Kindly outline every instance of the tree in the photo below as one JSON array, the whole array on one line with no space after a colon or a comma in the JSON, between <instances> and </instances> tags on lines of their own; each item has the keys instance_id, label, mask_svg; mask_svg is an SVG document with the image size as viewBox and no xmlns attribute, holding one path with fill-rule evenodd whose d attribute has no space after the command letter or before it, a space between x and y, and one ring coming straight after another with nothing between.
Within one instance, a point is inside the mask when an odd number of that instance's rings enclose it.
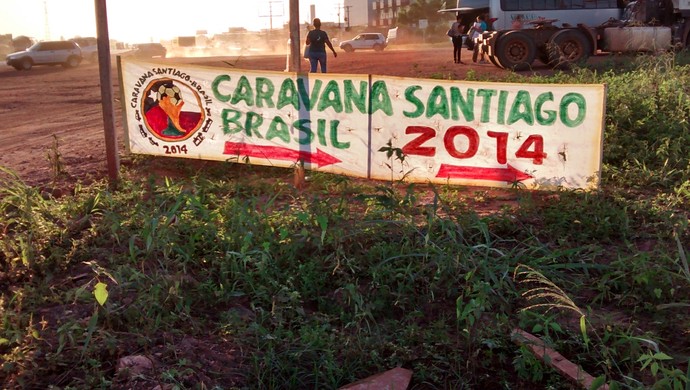
<instances>
[{"instance_id":1,"label":"tree","mask_svg":"<svg viewBox=\"0 0 690 390\"><path fill-rule=\"evenodd\" d=\"M12 44L15 51L20 51L25 50L29 47L34 43L32 39L26 36L17 36L12 40Z\"/></svg>"}]
</instances>

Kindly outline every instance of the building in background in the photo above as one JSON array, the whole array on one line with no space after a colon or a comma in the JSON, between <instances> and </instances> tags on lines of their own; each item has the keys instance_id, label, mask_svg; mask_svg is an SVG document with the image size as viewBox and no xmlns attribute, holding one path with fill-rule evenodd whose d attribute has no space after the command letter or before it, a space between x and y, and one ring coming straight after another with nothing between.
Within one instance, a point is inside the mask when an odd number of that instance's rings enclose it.
<instances>
[{"instance_id":1,"label":"building in background","mask_svg":"<svg viewBox=\"0 0 690 390\"><path fill-rule=\"evenodd\" d=\"M375 0L373 6L372 17L370 17L370 25L377 27L395 27L397 23L398 12L402 9L409 6L413 0Z\"/></svg>"},{"instance_id":2,"label":"building in background","mask_svg":"<svg viewBox=\"0 0 690 390\"><path fill-rule=\"evenodd\" d=\"M342 12L344 16L343 19L346 27L368 26L369 27L396 27L398 12L411 4L415 0L345 0Z\"/></svg>"}]
</instances>

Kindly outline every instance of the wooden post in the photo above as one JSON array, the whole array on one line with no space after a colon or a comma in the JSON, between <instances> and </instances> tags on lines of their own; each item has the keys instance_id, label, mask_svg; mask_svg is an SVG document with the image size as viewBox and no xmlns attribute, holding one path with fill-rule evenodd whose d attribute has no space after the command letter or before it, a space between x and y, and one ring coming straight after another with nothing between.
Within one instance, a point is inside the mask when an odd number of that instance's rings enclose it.
<instances>
[{"instance_id":1,"label":"wooden post","mask_svg":"<svg viewBox=\"0 0 690 390\"><path fill-rule=\"evenodd\" d=\"M301 72L301 47L302 43L300 38L300 34L299 27L300 29L299 12L299 0L290 0L290 18L289 22L290 40L290 47L292 71L297 73Z\"/></svg>"},{"instance_id":2,"label":"wooden post","mask_svg":"<svg viewBox=\"0 0 690 390\"><path fill-rule=\"evenodd\" d=\"M111 72L110 47L107 16L106 0L94 0L95 8L97 31L97 41L102 107L106 149L106 156L108 175L111 186L115 186L119 178L119 157L117 147L117 138L115 130L113 99L113 91L111 79Z\"/></svg>"},{"instance_id":3,"label":"wooden post","mask_svg":"<svg viewBox=\"0 0 690 390\"><path fill-rule=\"evenodd\" d=\"M543 362L548 366L552 367L569 380L586 390L591 388L596 379L586 372L579 366L572 362L556 351L546 346L545 342L539 338L521 329L517 328L512 331L511 338L515 344L525 346ZM603 390L607 390L610 388L606 383L597 388Z\"/></svg>"}]
</instances>

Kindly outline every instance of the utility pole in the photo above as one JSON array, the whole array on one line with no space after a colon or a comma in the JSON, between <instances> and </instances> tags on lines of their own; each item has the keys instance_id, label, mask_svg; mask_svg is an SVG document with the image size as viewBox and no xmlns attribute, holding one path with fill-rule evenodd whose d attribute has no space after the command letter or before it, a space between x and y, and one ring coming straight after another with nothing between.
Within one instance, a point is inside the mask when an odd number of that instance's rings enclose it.
<instances>
[{"instance_id":1,"label":"utility pole","mask_svg":"<svg viewBox=\"0 0 690 390\"><path fill-rule=\"evenodd\" d=\"M45 27L44 25L45 33L45 40L50 40L50 32L48 16L47 2L44 0L44 19Z\"/></svg>"},{"instance_id":2,"label":"utility pole","mask_svg":"<svg viewBox=\"0 0 690 390\"><path fill-rule=\"evenodd\" d=\"M341 9L343 8L342 2L341 4L337 5L337 9L338 25L338 29L342 28L341 27L341 21L340 17L341 13Z\"/></svg>"},{"instance_id":3,"label":"utility pole","mask_svg":"<svg viewBox=\"0 0 690 390\"><path fill-rule=\"evenodd\" d=\"M280 14L274 16L281 17L283 16L282 10L283 11L282 3L284 2L280 1L274 1L270 0L266 3L268 3L268 15L258 15L261 17L269 17L269 31L272 31L273 27L272 20L274 15L273 10L273 6L274 2L275 4L280 3L281 5L280 10Z\"/></svg>"},{"instance_id":4,"label":"utility pole","mask_svg":"<svg viewBox=\"0 0 690 390\"><path fill-rule=\"evenodd\" d=\"M344 6L346 17L346 30L349 31L350 29L350 8L352 8L352 6Z\"/></svg>"}]
</instances>

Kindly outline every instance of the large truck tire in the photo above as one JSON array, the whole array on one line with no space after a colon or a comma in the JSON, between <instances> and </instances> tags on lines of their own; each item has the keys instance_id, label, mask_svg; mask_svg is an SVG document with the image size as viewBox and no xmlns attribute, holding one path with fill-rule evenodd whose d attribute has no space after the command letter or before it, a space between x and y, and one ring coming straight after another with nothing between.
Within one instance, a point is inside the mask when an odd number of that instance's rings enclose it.
<instances>
[{"instance_id":1,"label":"large truck tire","mask_svg":"<svg viewBox=\"0 0 690 390\"><path fill-rule=\"evenodd\" d=\"M496 43L496 56L499 62L505 69L509 69L517 71L525 70L529 69L537 54L536 44L532 38L526 33L519 31L509 31L499 37Z\"/></svg>"},{"instance_id":2,"label":"large truck tire","mask_svg":"<svg viewBox=\"0 0 690 390\"><path fill-rule=\"evenodd\" d=\"M568 29L557 32L552 36L547 44L548 60L550 66L556 69L567 69L572 65L578 63L585 63L592 53L592 45L588 38L581 31L574 29Z\"/></svg>"}]
</instances>

